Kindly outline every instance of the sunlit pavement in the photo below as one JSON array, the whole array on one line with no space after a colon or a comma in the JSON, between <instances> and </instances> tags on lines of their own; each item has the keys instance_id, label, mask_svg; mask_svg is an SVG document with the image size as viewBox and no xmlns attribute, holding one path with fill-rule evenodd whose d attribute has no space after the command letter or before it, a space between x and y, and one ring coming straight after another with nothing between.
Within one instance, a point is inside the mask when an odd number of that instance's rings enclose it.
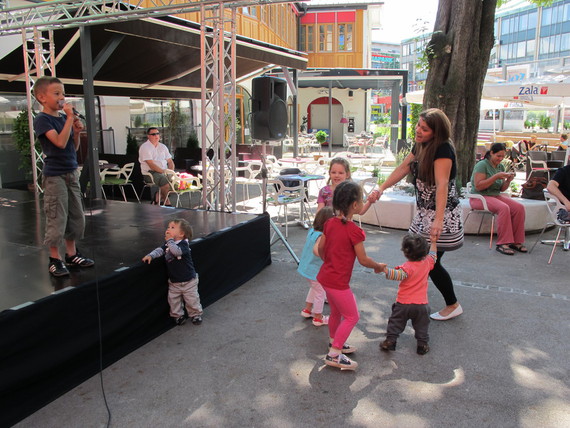
<instances>
[{"instance_id":1,"label":"sunlit pavement","mask_svg":"<svg viewBox=\"0 0 570 428\"><path fill-rule=\"evenodd\" d=\"M343 426L366 427L570 427L569 351L568 343L570 303L568 281L570 253L557 249L551 266L547 264L551 247L539 243L532 254L502 255L490 248L486 236L467 236L462 249L444 254L443 263L451 274L464 314L452 321L430 323L430 352L423 357L416 354L413 332L409 326L400 338L395 352L381 352L377 346L383 338L398 284L357 265L353 272L352 285L362 316L349 341L359 349L352 357L360 364L356 372L343 372L322 364L327 348L327 327L315 327L299 314L308 290L307 284L296 272L296 263L279 239L272 247L273 263L248 283L206 309L202 326L187 324L173 329L103 371L103 383L114 427L200 426L205 427L256 427ZM97 375L19 424L23 427L105 426L107 416L99 379ZM374 258L393 266L403 261L399 248L404 231L366 226L366 251ZM306 230L291 222L288 242L298 255L304 243ZM429 297L433 311L444 306L440 293L430 284ZM532 246L538 235L527 235L527 246ZM218 260L222 270L225 260Z\"/></svg>"}]
</instances>

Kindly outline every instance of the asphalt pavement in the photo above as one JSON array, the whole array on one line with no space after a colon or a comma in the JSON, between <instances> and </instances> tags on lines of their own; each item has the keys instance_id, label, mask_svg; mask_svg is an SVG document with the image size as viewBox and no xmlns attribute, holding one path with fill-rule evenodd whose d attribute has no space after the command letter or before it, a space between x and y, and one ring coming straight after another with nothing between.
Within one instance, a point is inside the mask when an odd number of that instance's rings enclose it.
<instances>
[{"instance_id":1,"label":"asphalt pavement","mask_svg":"<svg viewBox=\"0 0 570 428\"><path fill-rule=\"evenodd\" d=\"M300 315L308 289L306 282L296 272L296 264L280 240L272 246L273 263L242 287L205 309L203 324L176 327L116 363L21 422L17 427L105 427L109 419L104 396L111 415L111 427L266 427L277 428L342 426L347 427L570 427L570 345L570 292L568 276L570 253L558 248L551 265L547 264L550 248L539 243L532 254L503 255L490 248L487 236L467 236L463 249L445 254L442 261L451 274L464 314L450 321L430 323L430 353L418 356L412 329L408 326L399 340L396 352L379 351L398 284L357 265L351 282L362 315L349 340L359 351L351 355L359 364L357 371L342 371L322 364L327 350L328 327L315 327ZM366 226L366 250L373 258L393 266L404 261L399 245L405 231ZM288 243L299 254L307 232L298 225L290 225ZM445 303L437 290L430 282L429 297L432 310L439 310ZM527 245L531 247L538 235L527 235Z\"/></svg>"}]
</instances>

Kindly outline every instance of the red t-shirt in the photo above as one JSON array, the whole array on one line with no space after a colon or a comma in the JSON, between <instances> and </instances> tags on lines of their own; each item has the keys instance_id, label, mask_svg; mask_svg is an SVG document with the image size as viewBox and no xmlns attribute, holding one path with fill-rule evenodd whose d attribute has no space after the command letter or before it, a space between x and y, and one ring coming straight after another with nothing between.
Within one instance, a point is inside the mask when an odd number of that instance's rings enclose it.
<instances>
[{"instance_id":1,"label":"red t-shirt","mask_svg":"<svg viewBox=\"0 0 570 428\"><path fill-rule=\"evenodd\" d=\"M324 258L324 262L317 276L318 282L325 287L336 289L348 289L356 255L354 248L355 245L365 240L365 232L352 221L348 221L345 225L338 217L334 217L325 222L323 233L325 237Z\"/></svg>"},{"instance_id":2,"label":"red t-shirt","mask_svg":"<svg viewBox=\"0 0 570 428\"><path fill-rule=\"evenodd\" d=\"M436 253L431 253L420 261L408 261L401 266L397 267L402 269L407 273L407 278L401 281L399 287L396 300L398 303L407 304L428 304L427 289L428 291L428 278L429 272L433 269L435 262Z\"/></svg>"}]
</instances>

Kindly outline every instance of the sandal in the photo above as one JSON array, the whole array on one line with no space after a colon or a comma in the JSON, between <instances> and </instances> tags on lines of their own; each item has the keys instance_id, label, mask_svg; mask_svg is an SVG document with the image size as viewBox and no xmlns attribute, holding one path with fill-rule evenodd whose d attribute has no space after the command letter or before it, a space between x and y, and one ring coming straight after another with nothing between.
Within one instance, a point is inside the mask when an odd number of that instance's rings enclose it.
<instances>
[{"instance_id":1,"label":"sandal","mask_svg":"<svg viewBox=\"0 0 570 428\"><path fill-rule=\"evenodd\" d=\"M528 249L522 244L510 244L509 247L510 248L516 251L523 253L527 253L528 251Z\"/></svg>"},{"instance_id":2,"label":"sandal","mask_svg":"<svg viewBox=\"0 0 570 428\"><path fill-rule=\"evenodd\" d=\"M508 255L514 255L514 251L512 249L505 245L497 245L496 248L497 251L503 254Z\"/></svg>"}]
</instances>

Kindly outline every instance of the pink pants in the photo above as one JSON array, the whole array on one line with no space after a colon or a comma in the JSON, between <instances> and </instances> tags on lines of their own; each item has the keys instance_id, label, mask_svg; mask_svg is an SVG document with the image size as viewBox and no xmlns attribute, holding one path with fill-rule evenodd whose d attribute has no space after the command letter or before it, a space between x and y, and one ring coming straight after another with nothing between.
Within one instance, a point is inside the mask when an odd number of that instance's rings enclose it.
<instances>
[{"instance_id":1,"label":"pink pants","mask_svg":"<svg viewBox=\"0 0 570 428\"><path fill-rule=\"evenodd\" d=\"M343 347L352 330L359 320L359 313L355 297L350 288L342 290L324 287L330 308L330 313L328 325L329 331L329 336L333 338L332 347L339 349Z\"/></svg>"},{"instance_id":2,"label":"pink pants","mask_svg":"<svg viewBox=\"0 0 570 428\"><path fill-rule=\"evenodd\" d=\"M498 238L497 239L497 245L510 244L523 244L525 241L525 231L524 227L525 221L525 210L523 205L509 197L500 195L498 196L484 196L490 211L497 214L496 226ZM482 201L475 199L469 199L470 204L473 209L483 209Z\"/></svg>"},{"instance_id":3,"label":"pink pants","mask_svg":"<svg viewBox=\"0 0 570 428\"><path fill-rule=\"evenodd\" d=\"M312 312L318 314L322 314L325 300L326 294L323 288L319 282L314 280L308 280L310 285L310 289L307 295L306 302L313 304Z\"/></svg>"}]
</instances>

